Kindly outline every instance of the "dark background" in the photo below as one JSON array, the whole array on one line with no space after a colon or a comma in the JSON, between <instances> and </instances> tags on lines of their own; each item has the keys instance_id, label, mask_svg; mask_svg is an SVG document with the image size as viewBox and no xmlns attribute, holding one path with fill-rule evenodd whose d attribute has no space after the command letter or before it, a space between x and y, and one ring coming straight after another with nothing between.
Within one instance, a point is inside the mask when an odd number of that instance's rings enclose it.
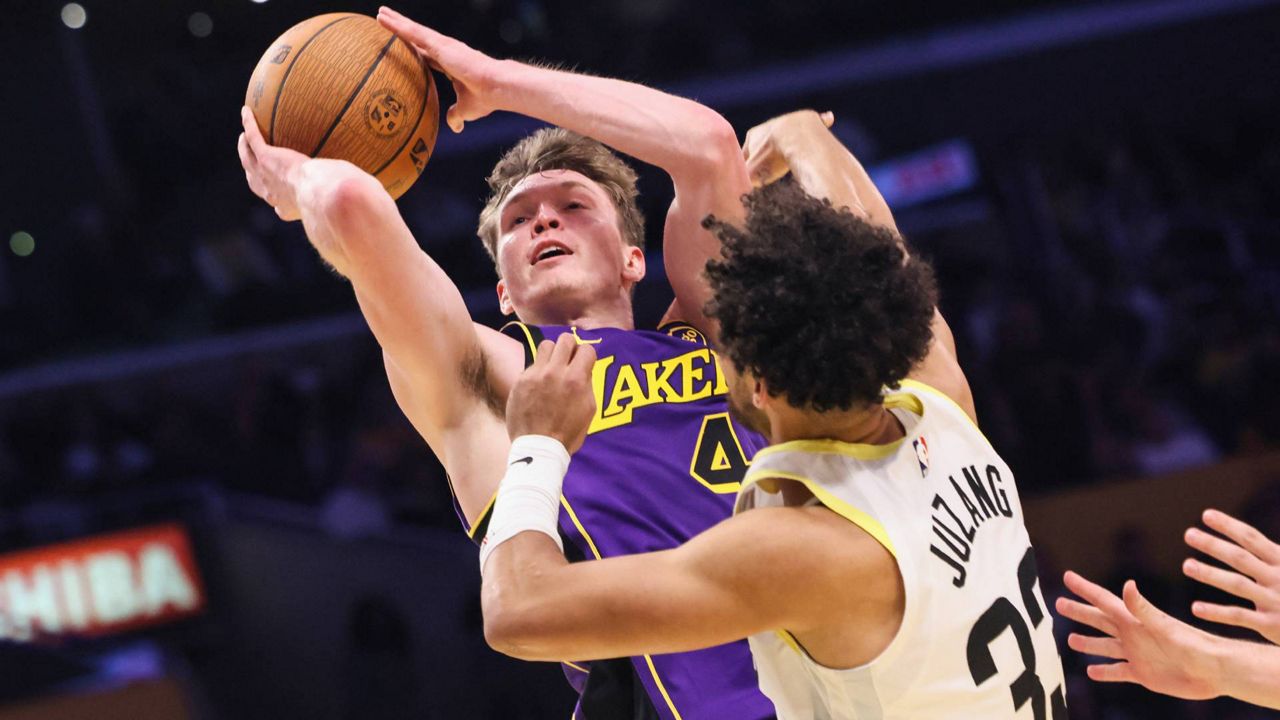
<instances>
[{"instance_id":1,"label":"dark background","mask_svg":"<svg viewBox=\"0 0 1280 720\"><path fill-rule=\"evenodd\" d=\"M0 653L0 666L38 668L3 690L13 702L159 677L179 683L193 717L565 717L566 694L554 668L529 669L482 647L473 552L457 530L441 468L392 403L375 346L344 282L322 267L296 224L283 224L246 189L234 147L248 74L273 39L296 21L327 11L377 12L370 2L84 1L88 23L74 31L60 21L63 2L6 2L0 30L5 150L0 182L0 550L25 548L152 520L179 518L194 529L210 581L209 615L156 633L37 649L40 662ZM1275 399L1280 393L1280 259L1279 9L1274 3L1221 0L1103 3L902 1L726 3L468 0L397 8L496 56L534 58L659 86L709 103L740 129L801 106L835 111L839 136L874 170L947 142L971 154L973 177L935 199L890 198L907 238L938 266L943 301L986 431L1031 498L1273 453L1280 441ZM535 123L499 114L441 136L429 168L399 206L423 246L458 283L478 320L499 323L491 267L473 234L491 163ZM1141 691L1099 689L1079 679L1080 659L1067 650L1074 717L1266 717L1231 706L1166 704ZM642 166L642 199L650 230L651 275L636 294L639 325L653 324L671 299L656 260L670 182L657 170ZM1171 567L1151 567L1143 545L1178 540L1117 533L1115 575L1149 574L1170 609L1185 607L1190 594ZM1249 504L1250 519L1269 528L1280 511L1271 494ZM192 13L206 13L213 29L203 38L191 32ZM21 230L34 238L34 252L21 256L10 239Z\"/></svg>"}]
</instances>

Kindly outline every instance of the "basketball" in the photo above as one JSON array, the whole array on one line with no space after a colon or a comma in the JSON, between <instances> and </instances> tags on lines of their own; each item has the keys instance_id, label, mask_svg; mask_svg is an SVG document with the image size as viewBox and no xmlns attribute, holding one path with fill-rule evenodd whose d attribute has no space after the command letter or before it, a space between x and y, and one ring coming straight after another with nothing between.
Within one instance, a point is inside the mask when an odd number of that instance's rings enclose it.
<instances>
[{"instance_id":1,"label":"basketball","mask_svg":"<svg viewBox=\"0 0 1280 720\"><path fill-rule=\"evenodd\" d=\"M346 160L375 176L395 199L402 195L420 175L433 150L438 132L439 103L433 79L413 48L367 16L350 13L335 13L315 16L292 27L272 43L255 68L247 88L245 104L252 109L264 138L272 145L290 148L312 157Z\"/></svg>"}]
</instances>

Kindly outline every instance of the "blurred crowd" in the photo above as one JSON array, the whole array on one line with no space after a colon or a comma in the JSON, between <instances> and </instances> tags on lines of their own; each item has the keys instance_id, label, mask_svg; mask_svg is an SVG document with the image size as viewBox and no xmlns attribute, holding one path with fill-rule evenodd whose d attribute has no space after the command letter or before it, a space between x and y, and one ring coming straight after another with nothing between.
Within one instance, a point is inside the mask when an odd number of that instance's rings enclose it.
<instances>
[{"instance_id":1,"label":"blurred crowd","mask_svg":"<svg viewBox=\"0 0 1280 720\"><path fill-rule=\"evenodd\" d=\"M1267 399L1280 393L1280 291L1274 239L1280 234L1280 214L1272 200L1280 189L1280 141L1263 126L1238 126L1216 133L1173 134L1148 131L1090 138L1022 157L1008 168L1006 180L1028 194L1024 214L1009 226L1024 240L994 271L944 279L944 295L954 295L963 312L950 313L986 431L1029 488L1110 477L1157 474L1208 463L1226 454L1257 452L1280 444L1280 412Z\"/></svg>"}]
</instances>

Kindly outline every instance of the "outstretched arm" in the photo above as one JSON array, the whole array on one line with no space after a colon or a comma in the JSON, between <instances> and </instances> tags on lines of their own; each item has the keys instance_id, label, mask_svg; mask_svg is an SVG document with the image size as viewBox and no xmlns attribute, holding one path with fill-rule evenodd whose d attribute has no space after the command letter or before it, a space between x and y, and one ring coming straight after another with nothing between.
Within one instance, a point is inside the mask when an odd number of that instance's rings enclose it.
<instances>
[{"instance_id":1,"label":"outstretched arm","mask_svg":"<svg viewBox=\"0 0 1280 720\"><path fill-rule=\"evenodd\" d=\"M515 341L472 322L459 291L443 271L416 243L392 200L376 179L346 161L310 158L289 149L270 146L264 141L250 110L244 108L238 149L250 188L275 208L282 220L301 220L311 243L324 260L352 283L359 306L386 355L388 374L400 406L456 479L455 487L465 513L472 518L480 512L501 478L502 466L486 454L474 453L472 437L504 437L500 415L491 412L524 365L522 351Z\"/></svg>"},{"instance_id":2,"label":"outstretched arm","mask_svg":"<svg viewBox=\"0 0 1280 720\"><path fill-rule=\"evenodd\" d=\"M1280 646L1224 638L1207 633L1175 619L1156 608L1141 594L1132 579L1125 584L1122 600L1109 591L1072 572L1067 572L1064 579L1068 588L1085 602L1059 597L1056 607L1064 616L1102 632L1104 636L1094 637L1072 633L1067 642L1077 651L1118 661L1089 667L1088 676L1095 681L1137 683L1155 692L1186 699L1199 700L1225 695L1266 707L1280 710Z\"/></svg>"},{"instance_id":3,"label":"outstretched arm","mask_svg":"<svg viewBox=\"0 0 1280 720\"><path fill-rule=\"evenodd\" d=\"M741 197L750 187L733 128L722 116L704 105L634 83L555 70L507 60L497 60L383 7L378 21L417 48L426 61L449 76L459 99L447 112L447 123L457 133L467 123L499 109L519 113L589 136L635 158L663 169L672 179L676 195L666 220L664 247L665 264L682 318L707 331L702 309L710 294L701 276L706 259L719 253L719 242L700 226L702 218L711 213L730 221L742 217Z\"/></svg>"},{"instance_id":4,"label":"outstretched arm","mask_svg":"<svg viewBox=\"0 0 1280 720\"><path fill-rule=\"evenodd\" d=\"M809 195L830 200L835 207L843 207L872 223L887 227L897 232L897 227L888 205L863 166L828 129L833 119L810 110L803 110L777 117L750 130L747 134L743 150L752 182L758 186L773 182L790 173ZM927 356L908 376L944 392L976 422L976 414L971 390L956 357L954 338L942 314L935 309L933 324L933 340Z\"/></svg>"}]
</instances>

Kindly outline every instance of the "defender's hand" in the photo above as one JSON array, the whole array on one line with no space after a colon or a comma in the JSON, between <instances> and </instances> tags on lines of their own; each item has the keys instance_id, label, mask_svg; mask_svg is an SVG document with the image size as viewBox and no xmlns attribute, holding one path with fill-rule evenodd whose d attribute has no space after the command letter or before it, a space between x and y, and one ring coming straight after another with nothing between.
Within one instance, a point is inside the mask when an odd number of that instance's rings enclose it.
<instances>
[{"instance_id":1,"label":"defender's hand","mask_svg":"<svg viewBox=\"0 0 1280 720\"><path fill-rule=\"evenodd\" d=\"M784 177L791 170L788 155L792 148L802 144L798 140L810 133L819 132L825 135L834 122L834 115L830 112L818 113L812 110L800 110L773 118L748 130L743 143L743 153L749 175L755 188L767 185Z\"/></svg>"},{"instance_id":2,"label":"defender's hand","mask_svg":"<svg viewBox=\"0 0 1280 720\"><path fill-rule=\"evenodd\" d=\"M596 357L595 349L590 345L579 345L572 334L564 333L553 343L547 339L539 345L534 364L526 369L513 387L508 401L506 415L509 436L513 439L522 435L534 434L550 436L560 441L571 454L581 447L596 410L596 404L591 385L591 377Z\"/></svg>"},{"instance_id":3,"label":"defender's hand","mask_svg":"<svg viewBox=\"0 0 1280 720\"><path fill-rule=\"evenodd\" d=\"M1222 639L1181 622L1154 607L1140 594L1134 581L1127 581L1123 591L1123 601L1112 593L1073 572L1067 572L1064 577L1065 585L1085 602L1060 597L1056 603L1057 610L1066 617L1102 632L1105 636L1093 637L1071 632L1067 644L1078 652L1120 661L1110 664L1090 665L1087 670L1088 676L1095 681L1137 683L1155 692L1193 700L1208 699L1223 694L1217 652Z\"/></svg>"},{"instance_id":4,"label":"defender's hand","mask_svg":"<svg viewBox=\"0 0 1280 720\"><path fill-rule=\"evenodd\" d=\"M291 149L268 145L262 136L252 111L247 107L242 107L241 114L243 131L238 140L238 152L250 189L274 208L280 218L289 221L298 220L300 216L295 188L292 179L296 169L310 158Z\"/></svg>"},{"instance_id":5,"label":"defender's hand","mask_svg":"<svg viewBox=\"0 0 1280 720\"><path fill-rule=\"evenodd\" d=\"M456 102L447 110L446 121L453 133L461 133L465 122L485 117L497 108L492 99L494 83L492 79L499 61L471 48L464 43L411 20L386 6L379 8L378 20L383 26L414 47L425 62L446 75L452 84L456 95Z\"/></svg>"},{"instance_id":6,"label":"defender's hand","mask_svg":"<svg viewBox=\"0 0 1280 720\"><path fill-rule=\"evenodd\" d=\"M1230 572L1193 559L1184 561L1183 571L1190 578L1215 587L1253 603L1255 609L1202 602L1193 602L1192 611L1196 616L1209 621L1252 629L1275 644L1280 644L1280 547L1255 528L1225 513L1215 510L1205 510L1202 517L1207 526L1225 536L1225 540L1195 528L1186 531L1185 540L1188 545L1220 561L1238 572Z\"/></svg>"}]
</instances>

